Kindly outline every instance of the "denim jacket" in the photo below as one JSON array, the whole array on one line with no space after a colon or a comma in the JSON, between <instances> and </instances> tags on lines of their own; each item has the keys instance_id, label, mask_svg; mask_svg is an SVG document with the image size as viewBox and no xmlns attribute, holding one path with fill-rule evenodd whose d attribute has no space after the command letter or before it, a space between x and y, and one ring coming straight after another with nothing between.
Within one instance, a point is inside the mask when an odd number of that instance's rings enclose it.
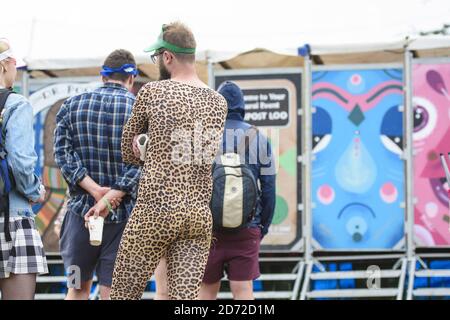
<instances>
[{"instance_id":1,"label":"denim jacket","mask_svg":"<svg viewBox=\"0 0 450 320\"><path fill-rule=\"evenodd\" d=\"M14 178L14 187L9 195L10 217L24 216L27 217L35 217L29 201L36 202L40 196L39 190L41 182L39 178L35 175L34 171L37 160L37 155L34 148L33 112L32 107L26 98L18 94L10 94L6 102L3 113L3 121L6 131L5 147L8 154L7 159L10 169Z\"/></svg>"}]
</instances>

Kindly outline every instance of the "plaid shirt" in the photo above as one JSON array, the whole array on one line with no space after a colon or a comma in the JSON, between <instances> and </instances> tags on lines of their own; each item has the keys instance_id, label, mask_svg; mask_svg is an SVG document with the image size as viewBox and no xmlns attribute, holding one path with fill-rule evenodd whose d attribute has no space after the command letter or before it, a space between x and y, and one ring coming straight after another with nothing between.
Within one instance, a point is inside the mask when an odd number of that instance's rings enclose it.
<instances>
[{"instance_id":1,"label":"plaid shirt","mask_svg":"<svg viewBox=\"0 0 450 320\"><path fill-rule=\"evenodd\" d=\"M140 173L139 167L125 164L122 160L121 149L122 130L130 115L135 97L121 85L113 83L107 83L92 92L75 96L65 101L57 115L56 119L57 125L55 131L54 150L55 160L69 186L71 196L66 211L82 216L95 204L95 199L77 184L87 175L100 185L123 191L127 193L119 207L105 219L105 223L119 223L125 221L129 216L135 204Z\"/></svg>"}]
</instances>

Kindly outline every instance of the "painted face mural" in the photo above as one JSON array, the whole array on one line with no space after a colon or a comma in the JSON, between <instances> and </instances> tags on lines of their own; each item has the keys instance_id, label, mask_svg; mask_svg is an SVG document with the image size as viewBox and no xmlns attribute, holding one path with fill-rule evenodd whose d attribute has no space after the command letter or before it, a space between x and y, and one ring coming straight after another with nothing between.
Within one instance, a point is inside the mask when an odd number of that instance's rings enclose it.
<instances>
[{"instance_id":1,"label":"painted face mural","mask_svg":"<svg viewBox=\"0 0 450 320\"><path fill-rule=\"evenodd\" d=\"M318 71L313 73L313 105L315 109L313 116L313 151L314 155L312 179L313 207L313 237L317 247L325 249L387 249L396 247L402 241L404 233L404 209L400 206L404 199L404 182L403 163L400 157L403 143L402 110L402 72L396 69L382 70Z\"/></svg>"},{"instance_id":2,"label":"painted face mural","mask_svg":"<svg viewBox=\"0 0 450 320\"><path fill-rule=\"evenodd\" d=\"M450 150L450 129L449 125L450 115L450 63L441 64L415 64L413 70L413 78L414 132L413 136L415 153L414 160L414 191L417 201L415 207L415 222L414 229L416 246L434 246L450 244L448 185L445 178L445 174L439 158L440 153L447 154Z\"/></svg>"}]
</instances>

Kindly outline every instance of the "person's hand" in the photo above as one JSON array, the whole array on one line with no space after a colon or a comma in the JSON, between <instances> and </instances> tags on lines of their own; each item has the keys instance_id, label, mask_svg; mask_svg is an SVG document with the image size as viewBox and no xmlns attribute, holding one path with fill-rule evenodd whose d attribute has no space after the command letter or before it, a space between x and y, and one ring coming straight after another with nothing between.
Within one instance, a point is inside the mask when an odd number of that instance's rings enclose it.
<instances>
[{"instance_id":1,"label":"person's hand","mask_svg":"<svg viewBox=\"0 0 450 320\"><path fill-rule=\"evenodd\" d=\"M30 205L41 204L43 204L45 202L46 198L46 190L44 185L43 187L42 183L39 188L40 197L35 201L29 201Z\"/></svg>"},{"instance_id":2,"label":"person's hand","mask_svg":"<svg viewBox=\"0 0 450 320\"><path fill-rule=\"evenodd\" d=\"M108 187L102 187L98 186L100 187L96 188L90 192L91 196L94 197L95 201L98 202L103 198L105 194L109 192L112 189Z\"/></svg>"},{"instance_id":3,"label":"person's hand","mask_svg":"<svg viewBox=\"0 0 450 320\"><path fill-rule=\"evenodd\" d=\"M44 191L36 202L36 203L43 204L45 202L46 198L46 192Z\"/></svg>"},{"instance_id":4,"label":"person's hand","mask_svg":"<svg viewBox=\"0 0 450 320\"><path fill-rule=\"evenodd\" d=\"M268 232L268 228L263 227L265 226L260 226L260 230L261 232L260 237L260 241L262 241L265 236L266 236Z\"/></svg>"},{"instance_id":5,"label":"person's hand","mask_svg":"<svg viewBox=\"0 0 450 320\"><path fill-rule=\"evenodd\" d=\"M134 155L136 158L140 159L141 153L140 155L140 151L138 145L138 141L137 143L139 135L135 135L137 136L134 136L132 146L133 151Z\"/></svg>"},{"instance_id":6,"label":"person's hand","mask_svg":"<svg viewBox=\"0 0 450 320\"><path fill-rule=\"evenodd\" d=\"M91 193L97 203L101 201L100 200L112 189L109 187L99 187ZM120 204L122 200L121 198L113 198L109 199L108 197L108 199L110 202L113 209L115 209L120 206Z\"/></svg>"},{"instance_id":7,"label":"person's hand","mask_svg":"<svg viewBox=\"0 0 450 320\"><path fill-rule=\"evenodd\" d=\"M96 219L100 216L102 216L104 219L109 214L107 213L106 216L105 216L98 211L99 210L94 207L96 206L92 207L84 217L85 221L85 226L88 230L89 228L89 218L92 216L96 217L94 218ZM107 212L107 210L105 211Z\"/></svg>"},{"instance_id":8,"label":"person's hand","mask_svg":"<svg viewBox=\"0 0 450 320\"><path fill-rule=\"evenodd\" d=\"M109 214L109 209L106 203L106 202L110 202L111 206L112 209L116 209L120 204L122 200L122 198L115 198L109 199L106 197L99 199L101 200L97 202L95 206L94 206L86 213L84 217L86 222L86 224L91 216L95 216L96 217L101 216L105 219Z\"/></svg>"},{"instance_id":9,"label":"person's hand","mask_svg":"<svg viewBox=\"0 0 450 320\"><path fill-rule=\"evenodd\" d=\"M115 209L119 207L122 201L122 198L113 198L109 200L113 209Z\"/></svg>"},{"instance_id":10,"label":"person's hand","mask_svg":"<svg viewBox=\"0 0 450 320\"><path fill-rule=\"evenodd\" d=\"M108 208L105 202L103 201L98 201L96 205L91 208L85 215L84 218L86 223L88 222L90 217L92 216L97 217L101 216L104 218L106 218L108 216L109 212Z\"/></svg>"}]
</instances>

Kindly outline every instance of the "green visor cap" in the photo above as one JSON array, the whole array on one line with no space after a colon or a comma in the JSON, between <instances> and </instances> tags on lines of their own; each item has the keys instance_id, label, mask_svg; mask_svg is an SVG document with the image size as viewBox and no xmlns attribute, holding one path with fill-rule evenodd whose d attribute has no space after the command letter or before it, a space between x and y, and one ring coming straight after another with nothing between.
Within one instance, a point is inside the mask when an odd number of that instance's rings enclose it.
<instances>
[{"instance_id":1,"label":"green visor cap","mask_svg":"<svg viewBox=\"0 0 450 320\"><path fill-rule=\"evenodd\" d=\"M185 48L179 47L175 45L164 40L163 41L164 26L163 24L163 28L159 36L157 41L149 47L144 50L144 52L151 52L162 49L166 49L174 53L194 54L195 52L195 48Z\"/></svg>"}]
</instances>

